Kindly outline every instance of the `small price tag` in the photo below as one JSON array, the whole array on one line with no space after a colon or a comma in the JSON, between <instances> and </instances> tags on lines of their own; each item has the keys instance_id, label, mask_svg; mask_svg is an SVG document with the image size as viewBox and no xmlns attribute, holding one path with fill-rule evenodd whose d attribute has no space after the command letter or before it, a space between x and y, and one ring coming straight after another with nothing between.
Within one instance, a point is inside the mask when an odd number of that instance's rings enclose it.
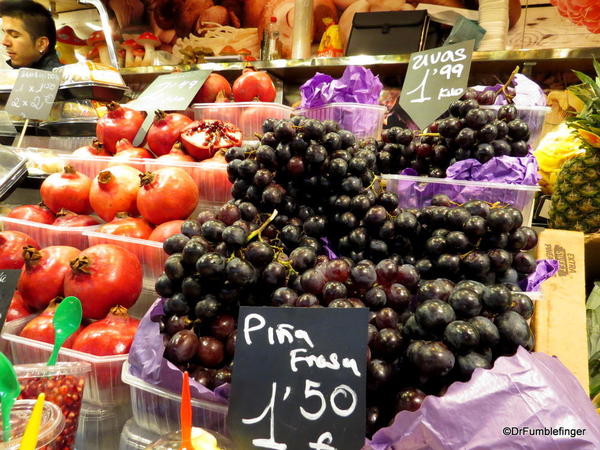
<instances>
[{"instance_id":1,"label":"small price tag","mask_svg":"<svg viewBox=\"0 0 600 450\"><path fill-rule=\"evenodd\" d=\"M20 276L21 269L6 269L4 270L0 270L0 331L2 328L6 318L6 314L8 310Z\"/></svg>"},{"instance_id":2,"label":"small price tag","mask_svg":"<svg viewBox=\"0 0 600 450\"><path fill-rule=\"evenodd\" d=\"M34 69L24 68L18 70L18 76L6 104L5 111L12 115L20 116L27 119L42 120L47 119L50 114L60 83L60 76L52 72Z\"/></svg>"},{"instance_id":3,"label":"small price tag","mask_svg":"<svg viewBox=\"0 0 600 450\"><path fill-rule=\"evenodd\" d=\"M228 417L228 429L236 449L241 450L257 448L283 450L358 450L363 447L365 435L367 331L368 312L366 308L355 309L242 307L240 312Z\"/></svg>"},{"instance_id":4,"label":"small price tag","mask_svg":"<svg viewBox=\"0 0 600 450\"><path fill-rule=\"evenodd\" d=\"M192 70L194 71L180 72L158 76L134 101L128 103L127 107L148 113L145 120L133 141L133 145L140 145L147 133L154 119L153 113L156 109L160 109L164 111L177 111L186 110L199 90L207 79L211 72L210 70Z\"/></svg>"},{"instance_id":5,"label":"small price tag","mask_svg":"<svg viewBox=\"0 0 600 450\"><path fill-rule=\"evenodd\" d=\"M461 97L467 88L474 42L472 40L411 54L410 60L400 97L400 105L411 118L421 129L425 128L446 111L451 103Z\"/></svg>"}]
</instances>

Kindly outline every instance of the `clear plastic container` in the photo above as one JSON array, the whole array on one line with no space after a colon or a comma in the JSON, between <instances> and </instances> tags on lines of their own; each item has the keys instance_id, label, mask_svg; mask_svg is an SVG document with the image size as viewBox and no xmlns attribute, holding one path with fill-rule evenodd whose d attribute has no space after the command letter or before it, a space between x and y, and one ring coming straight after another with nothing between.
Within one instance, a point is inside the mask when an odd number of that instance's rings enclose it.
<instances>
[{"instance_id":1,"label":"clear plastic container","mask_svg":"<svg viewBox=\"0 0 600 450\"><path fill-rule=\"evenodd\" d=\"M301 108L295 111L296 115L301 115L322 121L327 120L332 120L338 122L341 128L352 132L358 138L379 138L382 131L386 110L386 106L355 103L332 103L321 106L309 108Z\"/></svg>"},{"instance_id":2,"label":"clear plastic container","mask_svg":"<svg viewBox=\"0 0 600 450\"><path fill-rule=\"evenodd\" d=\"M117 235L91 231L85 233L90 245L109 244L117 245L126 249L136 255L142 265L144 273L144 285L148 288L153 287L156 280L162 273L165 262L168 256L163 250L163 244L160 242Z\"/></svg>"},{"instance_id":3,"label":"clear plastic container","mask_svg":"<svg viewBox=\"0 0 600 450\"><path fill-rule=\"evenodd\" d=\"M127 404L126 407L100 408L90 405L84 403L81 408L75 445L77 449L94 450L99 450L114 449L118 448L120 438L120 434L126 421L131 418L131 408Z\"/></svg>"},{"instance_id":4,"label":"clear plastic container","mask_svg":"<svg viewBox=\"0 0 600 450\"><path fill-rule=\"evenodd\" d=\"M163 435L180 429L180 423L179 419L181 398L179 393L174 393L148 383L134 376L129 373L129 365L127 361L123 366L122 373L122 381L130 386L132 408L135 421L143 428ZM192 414L194 426L225 434L226 426L227 405L194 399L192 399Z\"/></svg>"},{"instance_id":5,"label":"clear plastic container","mask_svg":"<svg viewBox=\"0 0 600 450\"><path fill-rule=\"evenodd\" d=\"M129 165L141 171L155 171L161 168L170 167L176 167L185 170L197 184L200 192L199 204L210 206L214 204L222 204L231 199L231 184L227 176L227 164L210 160L199 162L181 162L163 161L151 159L133 159L127 162L115 162L112 157L81 157L63 154L59 156L63 161L89 177L93 178L101 171L115 165Z\"/></svg>"},{"instance_id":6,"label":"clear plastic container","mask_svg":"<svg viewBox=\"0 0 600 450\"><path fill-rule=\"evenodd\" d=\"M54 448L53 443L65 428L65 419L59 406L49 401L45 401L42 413L42 418L36 448ZM9 442L0 442L0 450L19 450L22 436L29 421L36 400L17 400L13 406L10 417L12 438Z\"/></svg>"},{"instance_id":7,"label":"clear plastic container","mask_svg":"<svg viewBox=\"0 0 600 450\"><path fill-rule=\"evenodd\" d=\"M546 115L551 111L551 108L546 106L524 106L514 105L518 108L519 117L529 125L530 135L529 143L534 151L542 138L542 132L544 125ZM487 105L480 108L493 110L497 112L501 107L503 105Z\"/></svg>"},{"instance_id":8,"label":"clear plastic container","mask_svg":"<svg viewBox=\"0 0 600 450\"><path fill-rule=\"evenodd\" d=\"M59 354L59 361L84 364L90 367L89 373L86 374L86 388L84 392L84 402L99 406L106 407L129 402L129 387L121 381L121 366L129 355L103 356L96 356L61 347ZM47 361L52 351L53 346L47 343L25 338L18 335L24 327L34 316L13 321L3 328L1 339L9 341L13 364L20 364L41 363Z\"/></svg>"},{"instance_id":9,"label":"clear plastic container","mask_svg":"<svg viewBox=\"0 0 600 450\"><path fill-rule=\"evenodd\" d=\"M220 434L214 434L202 429L200 429L193 427L191 431L191 440L193 448L216 448L220 450L229 450L233 449L231 441ZM168 434L147 447L148 450L177 450L181 449L182 440L181 431L176 431Z\"/></svg>"},{"instance_id":10,"label":"clear plastic container","mask_svg":"<svg viewBox=\"0 0 600 450\"><path fill-rule=\"evenodd\" d=\"M44 393L47 401L52 402L59 406L65 418L65 427L53 444L58 449L73 447L77 430L79 416L85 385L86 375L91 371L91 365L84 362L59 362L53 366L47 366L46 362L34 364L18 364L14 366L16 374L22 389L19 399L36 399L40 393Z\"/></svg>"},{"instance_id":11,"label":"clear plastic container","mask_svg":"<svg viewBox=\"0 0 600 450\"><path fill-rule=\"evenodd\" d=\"M0 222L4 230L20 231L28 235L32 238L42 247L58 245L71 246L83 250L89 246L87 237L83 234L84 232L98 229L100 225L96 225L85 227L72 227L58 226L11 218L0 216Z\"/></svg>"},{"instance_id":12,"label":"clear plastic container","mask_svg":"<svg viewBox=\"0 0 600 450\"><path fill-rule=\"evenodd\" d=\"M256 140L256 134L263 135L262 124L267 118L280 119L289 119L293 112L292 108L281 104L268 102L233 102L229 103L197 103L192 105L195 120L211 119L220 120L233 123L241 129L244 140Z\"/></svg>"},{"instance_id":13,"label":"clear plastic container","mask_svg":"<svg viewBox=\"0 0 600 450\"><path fill-rule=\"evenodd\" d=\"M541 189L537 186L468 181L439 178L419 177L403 175L395 175L387 174L382 176L386 184L386 189L398 195L400 208L420 208L430 205L432 197L437 194L445 194L458 203L464 203L471 200L481 200L492 203L500 202L514 206L523 213L523 225L530 226L532 221L535 195Z\"/></svg>"},{"instance_id":14,"label":"clear plastic container","mask_svg":"<svg viewBox=\"0 0 600 450\"><path fill-rule=\"evenodd\" d=\"M119 450L143 450L145 449L159 438L159 434L146 430L138 425L133 418L132 418L127 421L123 427L120 437Z\"/></svg>"}]
</instances>

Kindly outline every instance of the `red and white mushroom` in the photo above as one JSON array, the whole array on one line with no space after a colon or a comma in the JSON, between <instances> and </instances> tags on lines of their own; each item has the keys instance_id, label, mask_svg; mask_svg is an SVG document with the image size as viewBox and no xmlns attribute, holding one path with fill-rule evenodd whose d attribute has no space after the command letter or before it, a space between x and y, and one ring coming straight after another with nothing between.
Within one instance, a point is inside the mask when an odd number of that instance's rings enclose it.
<instances>
[{"instance_id":1,"label":"red and white mushroom","mask_svg":"<svg viewBox=\"0 0 600 450\"><path fill-rule=\"evenodd\" d=\"M70 26L64 26L56 31L57 49L59 55L59 59L62 64L71 64L77 62L75 55L75 48L78 47L85 46L86 42L78 37Z\"/></svg>"},{"instance_id":2,"label":"red and white mushroom","mask_svg":"<svg viewBox=\"0 0 600 450\"><path fill-rule=\"evenodd\" d=\"M135 67L142 66L143 61L145 54L145 50L141 47L135 47L133 51L134 60L133 65Z\"/></svg>"},{"instance_id":3,"label":"red and white mushroom","mask_svg":"<svg viewBox=\"0 0 600 450\"><path fill-rule=\"evenodd\" d=\"M121 44L121 48L125 49L126 54L125 56L125 60L124 67L133 67L134 63L134 58L133 51L138 45L134 39L128 39Z\"/></svg>"},{"instance_id":4,"label":"red and white mushroom","mask_svg":"<svg viewBox=\"0 0 600 450\"><path fill-rule=\"evenodd\" d=\"M110 66L111 64L110 59L103 31L99 30L94 32L88 37L87 42L88 45L98 49L99 54L101 63Z\"/></svg>"},{"instance_id":5,"label":"red and white mushroom","mask_svg":"<svg viewBox=\"0 0 600 450\"><path fill-rule=\"evenodd\" d=\"M143 59L141 65L145 66L152 65L154 61L155 48L161 45L161 41L153 34L149 32L143 32L136 40L136 42L144 47L145 54Z\"/></svg>"},{"instance_id":6,"label":"red and white mushroom","mask_svg":"<svg viewBox=\"0 0 600 450\"><path fill-rule=\"evenodd\" d=\"M87 52L86 57L87 60L97 62L99 59L99 52L97 47L92 47L92 49Z\"/></svg>"}]
</instances>

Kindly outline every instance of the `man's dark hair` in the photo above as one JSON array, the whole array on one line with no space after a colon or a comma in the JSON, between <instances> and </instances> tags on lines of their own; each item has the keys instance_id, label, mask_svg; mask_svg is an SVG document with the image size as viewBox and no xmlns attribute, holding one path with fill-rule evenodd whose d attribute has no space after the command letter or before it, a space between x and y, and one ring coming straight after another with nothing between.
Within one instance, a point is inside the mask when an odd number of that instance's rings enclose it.
<instances>
[{"instance_id":1,"label":"man's dark hair","mask_svg":"<svg viewBox=\"0 0 600 450\"><path fill-rule=\"evenodd\" d=\"M24 23L24 28L30 35L33 41L44 36L48 38L49 44L47 52L53 51L56 43L56 29L54 21L50 12L42 5L31 0L2 0L0 3L0 16L6 16L19 19Z\"/></svg>"}]
</instances>

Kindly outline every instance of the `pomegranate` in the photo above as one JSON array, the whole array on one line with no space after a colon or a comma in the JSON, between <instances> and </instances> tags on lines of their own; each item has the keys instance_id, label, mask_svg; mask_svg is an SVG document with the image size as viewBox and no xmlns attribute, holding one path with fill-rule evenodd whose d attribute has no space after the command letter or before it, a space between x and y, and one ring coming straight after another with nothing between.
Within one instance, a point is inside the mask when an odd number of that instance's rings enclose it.
<instances>
[{"instance_id":1,"label":"pomegranate","mask_svg":"<svg viewBox=\"0 0 600 450\"><path fill-rule=\"evenodd\" d=\"M169 153L175 143L179 138L182 129L193 121L188 116L178 113L171 113L167 114L163 111L157 110L155 114L155 119L147 134L147 143L151 151L157 156L161 156Z\"/></svg>"},{"instance_id":2,"label":"pomegranate","mask_svg":"<svg viewBox=\"0 0 600 450\"><path fill-rule=\"evenodd\" d=\"M28 308L19 292L15 291L12 298L9 308L6 314L6 322L23 318L31 315L31 311Z\"/></svg>"},{"instance_id":3,"label":"pomegranate","mask_svg":"<svg viewBox=\"0 0 600 450\"><path fill-rule=\"evenodd\" d=\"M17 219L46 224L52 224L56 218L53 212L43 204L39 204L35 205L25 205L14 208L6 217Z\"/></svg>"},{"instance_id":4,"label":"pomegranate","mask_svg":"<svg viewBox=\"0 0 600 450\"><path fill-rule=\"evenodd\" d=\"M116 153L113 160L116 160L121 155L123 159L136 158L153 158L153 156L147 149L140 147L134 147L132 143L128 139L124 138L119 140L116 144ZM124 156L127 155L127 157Z\"/></svg>"},{"instance_id":5,"label":"pomegranate","mask_svg":"<svg viewBox=\"0 0 600 450\"><path fill-rule=\"evenodd\" d=\"M111 309L106 317L85 327L74 342L72 348L74 350L99 356L106 356L124 354L128 353L132 343L139 324L139 320L131 317L127 314L127 309L118 305Z\"/></svg>"},{"instance_id":6,"label":"pomegranate","mask_svg":"<svg viewBox=\"0 0 600 450\"><path fill-rule=\"evenodd\" d=\"M184 169L171 167L158 169L154 172L146 172L141 178L141 186L137 195L137 207L143 217L150 222L156 225L172 220L187 218L196 208L199 198L198 187L190 175Z\"/></svg>"},{"instance_id":7,"label":"pomegranate","mask_svg":"<svg viewBox=\"0 0 600 450\"><path fill-rule=\"evenodd\" d=\"M232 89L233 95L236 102L245 102L257 100L264 102L274 102L276 95L276 89L272 80L268 73L263 71L257 71L252 67L244 68L242 75L234 81Z\"/></svg>"},{"instance_id":8,"label":"pomegranate","mask_svg":"<svg viewBox=\"0 0 600 450\"><path fill-rule=\"evenodd\" d=\"M236 126L228 122L224 122L217 120L202 120L200 121L195 121L182 130L181 137L183 146L188 153L198 160L203 160L211 157L215 154L217 150L242 145L242 133Z\"/></svg>"},{"instance_id":9,"label":"pomegranate","mask_svg":"<svg viewBox=\"0 0 600 450\"><path fill-rule=\"evenodd\" d=\"M56 173L52 174L45 179L41 185L40 192L42 200L47 207L55 213L62 209L67 209L79 214L86 214L92 211L89 202L89 193L91 181L86 175L76 171L72 166L66 165L62 173Z\"/></svg>"},{"instance_id":10,"label":"pomegranate","mask_svg":"<svg viewBox=\"0 0 600 450\"><path fill-rule=\"evenodd\" d=\"M219 94L220 94L227 98L231 96L232 92L232 89L230 84L226 78L216 73L211 73L202 86L194 98L193 103L211 103L216 101Z\"/></svg>"},{"instance_id":11,"label":"pomegranate","mask_svg":"<svg viewBox=\"0 0 600 450\"><path fill-rule=\"evenodd\" d=\"M148 239L153 241L162 242L171 236L176 234L181 233L181 226L184 222L184 220L172 220L161 224L156 227L149 236Z\"/></svg>"},{"instance_id":12,"label":"pomegranate","mask_svg":"<svg viewBox=\"0 0 600 450\"><path fill-rule=\"evenodd\" d=\"M146 240L153 230L152 226L143 218L138 218L130 217L127 213L119 212L115 216L111 221L103 225L99 228L98 232L119 235Z\"/></svg>"},{"instance_id":13,"label":"pomegranate","mask_svg":"<svg viewBox=\"0 0 600 450\"><path fill-rule=\"evenodd\" d=\"M176 142L169 153L159 156L157 160L177 162L195 162L195 159L183 151L182 147L180 142Z\"/></svg>"},{"instance_id":14,"label":"pomegranate","mask_svg":"<svg viewBox=\"0 0 600 450\"><path fill-rule=\"evenodd\" d=\"M29 308L35 311L43 310L54 297L63 296L63 286L65 275L70 269L69 262L78 256L81 250L68 246L50 246L39 250L34 247L25 247L23 251L24 265L18 283L17 288Z\"/></svg>"},{"instance_id":15,"label":"pomegranate","mask_svg":"<svg viewBox=\"0 0 600 450\"><path fill-rule=\"evenodd\" d=\"M54 344L54 332L53 319L56 309L62 298L58 297L58 298L51 300L49 304L42 313L28 322L19 334L22 337L48 343L49 344ZM82 329L81 325L78 330L73 333L64 343L62 347L70 348Z\"/></svg>"},{"instance_id":16,"label":"pomegranate","mask_svg":"<svg viewBox=\"0 0 600 450\"><path fill-rule=\"evenodd\" d=\"M137 257L129 251L119 246L108 244L98 244L83 251L70 263L71 271L65 276L64 289L65 296L75 296L82 302L83 317L90 319L100 319L106 316L112 307L119 304L127 308L131 307L136 301L142 289L143 277L142 267Z\"/></svg>"},{"instance_id":17,"label":"pomegranate","mask_svg":"<svg viewBox=\"0 0 600 450\"><path fill-rule=\"evenodd\" d=\"M61 210L57 215L56 219L53 223L54 226L69 227L84 227L96 225L102 222L99 219L93 216L87 215L82 215L76 214L71 211L65 210Z\"/></svg>"},{"instance_id":18,"label":"pomegranate","mask_svg":"<svg viewBox=\"0 0 600 450\"><path fill-rule=\"evenodd\" d=\"M198 184L200 192L203 192L203 199L207 201L221 202L225 199L231 197L231 190L232 184L229 180L227 173L227 163L224 158L222 152L217 152L213 157L200 162L202 177L200 177Z\"/></svg>"},{"instance_id":19,"label":"pomegranate","mask_svg":"<svg viewBox=\"0 0 600 450\"><path fill-rule=\"evenodd\" d=\"M133 141L144 120L144 113L122 106L115 102L112 102L107 105L108 113L97 121L96 134L98 139L104 146L106 151L112 154L116 153L116 145L117 141L123 138Z\"/></svg>"},{"instance_id":20,"label":"pomegranate","mask_svg":"<svg viewBox=\"0 0 600 450\"><path fill-rule=\"evenodd\" d=\"M125 212L132 216L137 215L138 212L136 204L137 194L139 189L141 172L134 168L124 165L118 165L109 168L100 172L93 180L90 189L90 203L96 214L104 220L109 221L113 219L118 212Z\"/></svg>"},{"instance_id":21,"label":"pomegranate","mask_svg":"<svg viewBox=\"0 0 600 450\"><path fill-rule=\"evenodd\" d=\"M7 269L19 269L24 265L23 252L23 247L30 246L39 249L40 247L31 237L24 233L17 231L12 231L8 230L6 231L0 232L0 270Z\"/></svg>"},{"instance_id":22,"label":"pomegranate","mask_svg":"<svg viewBox=\"0 0 600 450\"><path fill-rule=\"evenodd\" d=\"M104 148L102 143L95 138L92 143L92 144L84 146L77 149L72 153L73 156L88 157L107 156L111 155Z\"/></svg>"}]
</instances>

